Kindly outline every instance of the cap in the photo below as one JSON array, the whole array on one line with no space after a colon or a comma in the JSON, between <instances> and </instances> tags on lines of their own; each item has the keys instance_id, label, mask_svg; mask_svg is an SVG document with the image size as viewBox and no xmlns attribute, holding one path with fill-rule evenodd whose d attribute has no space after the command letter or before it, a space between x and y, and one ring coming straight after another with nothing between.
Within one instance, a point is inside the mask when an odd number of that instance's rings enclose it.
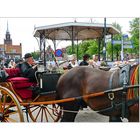
<instances>
[{"instance_id":1,"label":"cap","mask_svg":"<svg viewBox=\"0 0 140 140\"><path fill-rule=\"evenodd\" d=\"M24 59L26 59L30 57L31 57L33 56L29 53L26 53L24 57Z\"/></svg>"}]
</instances>

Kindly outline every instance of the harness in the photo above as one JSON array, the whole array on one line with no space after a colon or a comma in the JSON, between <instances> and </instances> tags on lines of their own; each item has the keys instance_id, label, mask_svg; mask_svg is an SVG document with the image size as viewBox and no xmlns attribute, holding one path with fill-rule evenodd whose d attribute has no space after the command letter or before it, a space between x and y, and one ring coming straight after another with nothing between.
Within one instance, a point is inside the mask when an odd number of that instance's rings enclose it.
<instances>
[{"instance_id":1,"label":"harness","mask_svg":"<svg viewBox=\"0 0 140 140\"><path fill-rule=\"evenodd\" d=\"M129 64L125 65L119 66L120 70L119 75L119 80L120 86L128 85L130 81L129 82L130 76L130 71L131 65L127 65Z\"/></svg>"},{"instance_id":2,"label":"harness","mask_svg":"<svg viewBox=\"0 0 140 140\"><path fill-rule=\"evenodd\" d=\"M116 71L113 71L113 72L110 77L109 82L109 89L111 89L104 92L104 93L108 95L108 99L109 98L111 102L111 106L105 109L98 110L98 112L103 113L108 112L106 113L111 112L115 110L120 109L121 109L121 116L122 118L126 118L130 115L129 114L128 108L133 105L139 102L139 98L136 98L127 100L127 92L130 87L133 88L138 88L139 86L140 85L128 86L130 83L130 70L131 66L129 65L123 65L118 68L120 68L119 75L119 86L122 88L118 88L114 90L112 88L113 77ZM114 93L117 93L115 92L120 92L122 97L122 99L120 103L115 103L114 98L115 100L115 96Z\"/></svg>"},{"instance_id":3,"label":"harness","mask_svg":"<svg viewBox=\"0 0 140 140\"><path fill-rule=\"evenodd\" d=\"M120 86L121 84L124 88L123 92L122 93L122 110L121 114L122 118L126 118L125 117L127 118L129 114L128 107L129 107L127 101L127 90L126 85L127 85L131 82L129 81L130 77L130 71L131 65L124 65L123 67L119 67L121 68L120 73L120 78L119 76L120 82Z\"/></svg>"}]
</instances>

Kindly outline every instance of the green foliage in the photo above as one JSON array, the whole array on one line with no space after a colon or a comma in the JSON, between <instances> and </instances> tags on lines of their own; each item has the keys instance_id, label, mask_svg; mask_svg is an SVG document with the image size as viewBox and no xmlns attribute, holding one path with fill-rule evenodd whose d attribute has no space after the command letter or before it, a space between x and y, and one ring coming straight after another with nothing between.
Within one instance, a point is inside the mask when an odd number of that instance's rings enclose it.
<instances>
[{"instance_id":1,"label":"green foliage","mask_svg":"<svg viewBox=\"0 0 140 140\"><path fill-rule=\"evenodd\" d=\"M113 24L112 22L112 26L113 26L120 31L121 35L122 34L121 27L118 23L114 22Z\"/></svg>"},{"instance_id":2,"label":"green foliage","mask_svg":"<svg viewBox=\"0 0 140 140\"><path fill-rule=\"evenodd\" d=\"M89 41L84 41L78 44L79 45L74 45L74 53L76 53L77 52L77 48L78 46L78 58L81 59L82 59L83 55L85 54L89 54L91 56L94 54L98 54L98 44L96 40L87 40ZM67 54L70 54L68 55L72 54L72 46L68 46L66 50Z\"/></svg>"},{"instance_id":3,"label":"green foliage","mask_svg":"<svg viewBox=\"0 0 140 140\"><path fill-rule=\"evenodd\" d=\"M31 53L34 59L37 60L39 59L39 55L40 55L39 51L35 51L37 52L33 52Z\"/></svg>"},{"instance_id":4,"label":"green foliage","mask_svg":"<svg viewBox=\"0 0 140 140\"><path fill-rule=\"evenodd\" d=\"M133 49L131 52L137 54L139 53L139 32L140 26L139 28L140 19L138 18L136 18L131 21L130 22L130 29L131 39L133 43L134 48Z\"/></svg>"}]
</instances>

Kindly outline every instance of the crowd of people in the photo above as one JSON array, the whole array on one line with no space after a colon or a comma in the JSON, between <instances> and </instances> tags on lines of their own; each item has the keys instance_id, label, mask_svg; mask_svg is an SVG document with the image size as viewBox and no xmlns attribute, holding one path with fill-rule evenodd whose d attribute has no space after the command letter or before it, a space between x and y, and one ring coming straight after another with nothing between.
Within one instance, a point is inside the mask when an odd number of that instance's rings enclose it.
<instances>
[{"instance_id":1,"label":"crowd of people","mask_svg":"<svg viewBox=\"0 0 140 140\"><path fill-rule=\"evenodd\" d=\"M9 68L18 68L20 69L23 76L29 78L31 82L32 81L36 81L35 74L35 73L37 70L38 63L37 65L35 61L34 60L34 59L30 53L27 53L26 55L25 53L24 60L22 58L15 62L12 58L8 64L4 65L4 67ZM95 68L101 68L101 66L108 66L106 62L104 61L99 61L98 55L96 54L93 55L92 58L93 59L90 59L91 57L89 54L85 54L84 56L83 54L83 60L79 63L76 58L76 55L69 55L68 59L68 63L66 64L65 68L68 70L74 67L79 66L91 66ZM116 67L122 64L133 63L132 60L127 58L127 60L123 61L115 61L112 65L111 67Z\"/></svg>"},{"instance_id":2,"label":"crowd of people","mask_svg":"<svg viewBox=\"0 0 140 140\"><path fill-rule=\"evenodd\" d=\"M16 68L20 66L20 65L23 61L23 59L19 59L15 60L13 59L7 60L9 59L5 60L1 59L3 60L0 60L0 69L7 68Z\"/></svg>"},{"instance_id":3,"label":"crowd of people","mask_svg":"<svg viewBox=\"0 0 140 140\"><path fill-rule=\"evenodd\" d=\"M19 68L21 72L21 74L22 76L30 79L30 81L35 82L36 82L35 73L37 70L37 65L34 59L31 54L32 53L26 53L24 57L24 59L19 59L15 62L12 58L9 62L10 63L4 63L4 61L1 61L1 69L8 68Z\"/></svg>"},{"instance_id":4,"label":"crowd of people","mask_svg":"<svg viewBox=\"0 0 140 140\"><path fill-rule=\"evenodd\" d=\"M99 61L98 55L96 55L96 54L92 56L92 59L90 59L90 55L89 54L85 54L84 56L83 54L83 58L81 62L79 63L78 63L76 58L70 60L69 64L70 66L68 67L72 68L76 66L91 66L95 68L99 68L102 64L102 61Z\"/></svg>"},{"instance_id":5,"label":"crowd of people","mask_svg":"<svg viewBox=\"0 0 140 140\"><path fill-rule=\"evenodd\" d=\"M76 58L70 61L71 68L77 66L85 66L83 65L87 66L91 66L95 68L108 67L118 67L119 65L128 64L132 64L139 63L138 61L137 63L138 59L133 59L127 54L125 59L122 61L117 61L111 62L111 66L109 63L108 65L108 62L101 60L99 60L99 58L97 54L95 54L91 56L89 54L85 54L84 56L83 54L83 59L79 64L76 59ZM72 65L75 63L77 65ZM92 59L89 58L93 57L92 58Z\"/></svg>"}]
</instances>

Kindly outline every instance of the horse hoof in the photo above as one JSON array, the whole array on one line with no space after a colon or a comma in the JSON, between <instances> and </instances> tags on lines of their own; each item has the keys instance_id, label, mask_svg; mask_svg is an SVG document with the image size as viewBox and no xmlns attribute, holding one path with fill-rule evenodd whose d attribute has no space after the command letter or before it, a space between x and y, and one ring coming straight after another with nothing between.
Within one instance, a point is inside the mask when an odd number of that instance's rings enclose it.
<instances>
[{"instance_id":1,"label":"horse hoof","mask_svg":"<svg viewBox=\"0 0 140 140\"><path fill-rule=\"evenodd\" d=\"M122 121L120 117L116 117L114 116L109 118L109 122L122 122Z\"/></svg>"}]
</instances>

